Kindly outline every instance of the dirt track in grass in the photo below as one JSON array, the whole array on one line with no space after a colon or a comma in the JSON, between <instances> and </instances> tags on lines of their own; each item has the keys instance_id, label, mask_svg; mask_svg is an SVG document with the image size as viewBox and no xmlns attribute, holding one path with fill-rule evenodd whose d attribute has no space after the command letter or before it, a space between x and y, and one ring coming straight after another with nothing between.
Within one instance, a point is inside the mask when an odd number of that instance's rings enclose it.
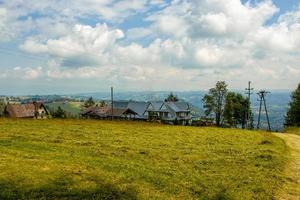
<instances>
[{"instance_id":1,"label":"dirt track in grass","mask_svg":"<svg viewBox=\"0 0 300 200\"><path fill-rule=\"evenodd\" d=\"M289 134L283 133L285 134L276 134L276 135L284 140L289 148L291 155L291 160L287 167L285 171L287 178L285 183L282 188L278 191L278 199L283 200L300 200L300 136L293 134Z\"/></svg>"}]
</instances>

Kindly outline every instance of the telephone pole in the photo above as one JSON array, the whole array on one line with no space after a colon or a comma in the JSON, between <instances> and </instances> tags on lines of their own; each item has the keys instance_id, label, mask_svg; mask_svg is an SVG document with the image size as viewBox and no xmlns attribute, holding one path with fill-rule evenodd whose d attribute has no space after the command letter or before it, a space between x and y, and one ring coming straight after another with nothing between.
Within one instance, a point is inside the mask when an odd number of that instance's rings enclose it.
<instances>
[{"instance_id":1,"label":"telephone pole","mask_svg":"<svg viewBox=\"0 0 300 200\"><path fill-rule=\"evenodd\" d=\"M114 107L113 102L114 104L113 95L113 87L111 87L111 120L113 121L114 114L113 111L114 111Z\"/></svg>"},{"instance_id":2,"label":"telephone pole","mask_svg":"<svg viewBox=\"0 0 300 200\"><path fill-rule=\"evenodd\" d=\"M260 99L259 98L260 103L259 112L258 120L257 129L261 128L260 127L261 113L262 108L262 104L264 104L264 107L266 115L268 126L268 130L271 131L271 129L268 113L266 103L265 97L267 93L271 93L270 92L263 90L262 90L257 93Z\"/></svg>"},{"instance_id":3,"label":"telephone pole","mask_svg":"<svg viewBox=\"0 0 300 200\"><path fill-rule=\"evenodd\" d=\"M252 90L253 92L254 88L251 88L251 81L249 81L248 84L248 88L244 89L246 90L246 93L248 97L248 108L246 113L246 117L247 123L246 123L248 128L250 129L251 127L251 118L250 120L251 114L251 95L253 94Z\"/></svg>"}]
</instances>

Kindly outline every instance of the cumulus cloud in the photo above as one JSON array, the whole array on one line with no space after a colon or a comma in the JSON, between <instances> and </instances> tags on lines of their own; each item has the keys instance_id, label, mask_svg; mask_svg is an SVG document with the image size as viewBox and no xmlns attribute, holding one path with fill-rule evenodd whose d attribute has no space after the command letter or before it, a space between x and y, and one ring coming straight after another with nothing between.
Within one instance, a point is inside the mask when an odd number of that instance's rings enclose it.
<instances>
[{"instance_id":1,"label":"cumulus cloud","mask_svg":"<svg viewBox=\"0 0 300 200\"><path fill-rule=\"evenodd\" d=\"M279 16L277 21L270 23L269 20L280 10L270 0L260 1L260 3L243 3L239 0L174 0L169 3L158 0L133 0L115 1L111 0L97 1L93 0L73 2L70 7L64 6L68 0L56 1L56 5L48 2L40 2L34 5L30 2L18 10L17 17L24 16L33 11L41 13L56 13L52 16L42 17L35 19L25 18L25 21L30 22L36 31L25 38L20 46L21 50L34 54L48 54L50 60L42 69L28 68L22 72L29 79L37 79L41 77L47 77L51 79L80 79L107 80L134 89L138 87L146 89L196 89L206 88L212 85L216 80L224 80L232 83L232 87L238 87L249 79L253 80L259 85L271 87L289 87L299 81L300 71L300 7ZM120 23L130 15L145 13L142 26L131 27L127 30L118 28ZM0 28L6 27L7 21L13 18L7 14L7 10L19 4L6 1L7 8L0 10L0 23ZM91 25L87 25L81 20L92 16L104 21ZM51 31L46 25L51 25ZM151 10L154 5L157 9ZM288 81L286 77L291 77ZM17 69L15 74L19 73Z\"/></svg>"}]
</instances>

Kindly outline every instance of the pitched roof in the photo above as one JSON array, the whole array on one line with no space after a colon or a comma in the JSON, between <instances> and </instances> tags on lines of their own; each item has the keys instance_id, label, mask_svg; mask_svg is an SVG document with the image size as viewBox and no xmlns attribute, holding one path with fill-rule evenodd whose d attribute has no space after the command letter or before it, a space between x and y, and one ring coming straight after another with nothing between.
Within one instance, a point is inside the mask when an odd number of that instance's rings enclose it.
<instances>
[{"instance_id":1,"label":"pitched roof","mask_svg":"<svg viewBox=\"0 0 300 200\"><path fill-rule=\"evenodd\" d=\"M87 108L80 113L82 115L96 115L100 116L101 115L105 115L106 113L110 108L108 106L102 107L94 106L90 106L92 107Z\"/></svg>"},{"instance_id":2,"label":"pitched roof","mask_svg":"<svg viewBox=\"0 0 300 200\"><path fill-rule=\"evenodd\" d=\"M186 112L190 111L190 107L188 103L184 102L165 102L165 105L171 109L172 111L177 112Z\"/></svg>"},{"instance_id":3,"label":"pitched roof","mask_svg":"<svg viewBox=\"0 0 300 200\"><path fill-rule=\"evenodd\" d=\"M147 109L149 104L151 103L148 102L129 102L128 105L127 109L128 108L132 110L137 113L140 117L144 116L145 113Z\"/></svg>"},{"instance_id":4,"label":"pitched roof","mask_svg":"<svg viewBox=\"0 0 300 200\"><path fill-rule=\"evenodd\" d=\"M5 111L10 117L19 118L30 118L35 117L35 114L38 109L42 107L45 109L47 115L48 113L48 112L44 105L41 103L30 103L26 104L10 104L6 106Z\"/></svg>"},{"instance_id":5,"label":"pitched roof","mask_svg":"<svg viewBox=\"0 0 300 200\"><path fill-rule=\"evenodd\" d=\"M93 106L91 107L90 107L81 112L81 115L85 115L97 117L111 117L113 113L114 118L115 117L124 117L124 115L129 114L137 115L138 114L134 111L128 108L113 108L113 112L110 106L101 107Z\"/></svg>"},{"instance_id":6,"label":"pitched roof","mask_svg":"<svg viewBox=\"0 0 300 200\"><path fill-rule=\"evenodd\" d=\"M112 111L112 109L108 109L106 113L107 116L111 116L113 115L115 117L122 117L127 114L131 114L136 115L137 113L132 110L128 108L123 109L117 108L115 110L115 107Z\"/></svg>"},{"instance_id":7,"label":"pitched roof","mask_svg":"<svg viewBox=\"0 0 300 200\"><path fill-rule=\"evenodd\" d=\"M128 108L129 101L113 101L113 106L114 108L123 109Z\"/></svg>"},{"instance_id":8,"label":"pitched roof","mask_svg":"<svg viewBox=\"0 0 300 200\"><path fill-rule=\"evenodd\" d=\"M161 108L164 102L162 101L157 101L155 102L150 102L150 105L148 110L151 111L159 111Z\"/></svg>"}]
</instances>

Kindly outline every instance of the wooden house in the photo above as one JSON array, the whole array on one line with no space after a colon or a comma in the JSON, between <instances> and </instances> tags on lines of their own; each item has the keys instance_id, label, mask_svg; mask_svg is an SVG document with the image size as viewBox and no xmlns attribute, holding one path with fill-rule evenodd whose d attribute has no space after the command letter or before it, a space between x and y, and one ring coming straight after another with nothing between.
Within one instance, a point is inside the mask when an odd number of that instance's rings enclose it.
<instances>
[{"instance_id":1,"label":"wooden house","mask_svg":"<svg viewBox=\"0 0 300 200\"><path fill-rule=\"evenodd\" d=\"M86 118L103 119L111 119L112 117L115 119L135 119L135 118L138 114L132 110L128 108L113 108L113 109L109 106L102 107L94 106L86 109L81 112L81 116Z\"/></svg>"},{"instance_id":2,"label":"wooden house","mask_svg":"<svg viewBox=\"0 0 300 200\"><path fill-rule=\"evenodd\" d=\"M45 119L49 117L49 113L47 109L44 105L43 103L35 102L34 103L20 104L8 104L5 108L4 112L4 116L15 118L28 118Z\"/></svg>"},{"instance_id":3,"label":"wooden house","mask_svg":"<svg viewBox=\"0 0 300 200\"><path fill-rule=\"evenodd\" d=\"M187 125L191 123L192 116L191 115L190 104L186 102L151 102L147 109L148 115L148 119L151 121L160 121L164 123L177 124Z\"/></svg>"}]
</instances>

